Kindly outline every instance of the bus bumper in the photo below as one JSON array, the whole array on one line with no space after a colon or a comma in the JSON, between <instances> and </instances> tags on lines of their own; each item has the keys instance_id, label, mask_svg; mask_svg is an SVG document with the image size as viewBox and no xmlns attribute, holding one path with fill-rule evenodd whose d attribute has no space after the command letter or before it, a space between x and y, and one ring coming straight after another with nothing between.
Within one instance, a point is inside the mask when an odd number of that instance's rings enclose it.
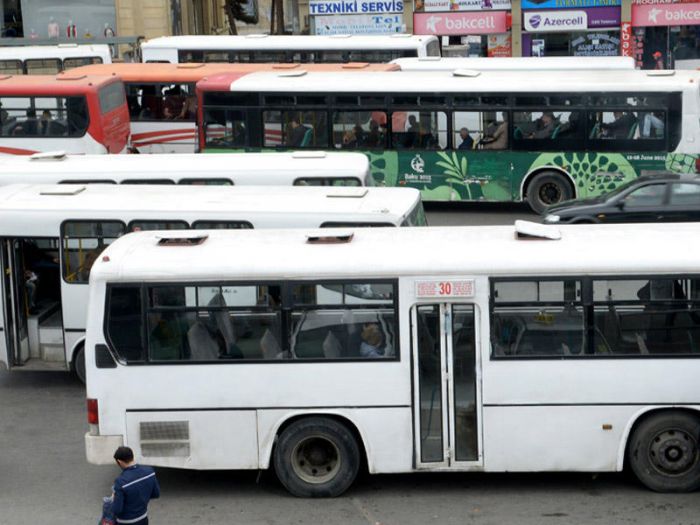
<instances>
[{"instance_id":1,"label":"bus bumper","mask_svg":"<svg viewBox=\"0 0 700 525\"><path fill-rule=\"evenodd\" d=\"M123 445L123 436L119 435L109 436L92 435L89 431L85 435L85 448L87 461L92 464L100 465L114 464L114 454L117 448Z\"/></svg>"}]
</instances>

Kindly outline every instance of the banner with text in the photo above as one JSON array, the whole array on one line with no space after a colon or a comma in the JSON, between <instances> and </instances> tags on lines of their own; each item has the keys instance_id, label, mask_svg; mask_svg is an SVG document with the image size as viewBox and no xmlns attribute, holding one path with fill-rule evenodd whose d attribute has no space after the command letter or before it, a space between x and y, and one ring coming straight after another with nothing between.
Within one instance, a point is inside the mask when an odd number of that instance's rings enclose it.
<instances>
[{"instance_id":1,"label":"banner with text","mask_svg":"<svg viewBox=\"0 0 700 525\"><path fill-rule=\"evenodd\" d=\"M314 16L315 35L328 35L349 34L358 35L400 33L405 32L406 28L401 14L387 14L383 15L353 15L331 16Z\"/></svg>"},{"instance_id":2,"label":"banner with text","mask_svg":"<svg viewBox=\"0 0 700 525\"><path fill-rule=\"evenodd\" d=\"M700 25L700 3L676 3L672 4L632 5L632 25L636 27L653 26L671 26L694 25Z\"/></svg>"},{"instance_id":3,"label":"banner with text","mask_svg":"<svg viewBox=\"0 0 700 525\"><path fill-rule=\"evenodd\" d=\"M507 31L507 17L505 11L495 11L493 12L433 13L415 13L413 19L415 34L424 34L445 36L452 35L468 35L502 33Z\"/></svg>"},{"instance_id":4,"label":"banner with text","mask_svg":"<svg viewBox=\"0 0 700 525\"><path fill-rule=\"evenodd\" d=\"M403 0L309 0L309 14L313 16L322 15L370 14L403 13L404 9L404 4Z\"/></svg>"},{"instance_id":5,"label":"banner with text","mask_svg":"<svg viewBox=\"0 0 700 525\"><path fill-rule=\"evenodd\" d=\"M605 7L615 7L621 5L621 0L522 0L522 9L573 9L582 8Z\"/></svg>"},{"instance_id":6,"label":"banner with text","mask_svg":"<svg viewBox=\"0 0 700 525\"><path fill-rule=\"evenodd\" d=\"M476 11L499 10L511 10L511 0L414 0L414 12L439 12L462 11Z\"/></svg>"}]
</instances>

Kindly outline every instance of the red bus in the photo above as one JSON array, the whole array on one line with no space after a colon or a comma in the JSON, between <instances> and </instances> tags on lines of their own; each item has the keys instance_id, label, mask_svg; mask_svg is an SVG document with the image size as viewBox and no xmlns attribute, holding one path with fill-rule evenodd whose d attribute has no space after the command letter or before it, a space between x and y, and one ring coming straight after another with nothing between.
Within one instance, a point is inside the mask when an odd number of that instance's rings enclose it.
<instances>
[{"instance_id":1,"label":"red bus","mask_svg":"<svg viewBox=\"0 0 700 525\"><path fill-rule=\"evenodd\" d=\"M339 70L344 71L391 71L400 69L396 64L370 64L366 63L324 64L192 63L173 64L167 63L112 63L87 65L71 70L74 74L97 75L110 75L119 77L125 85L131 121L131 145L141 153L194 153L196 149L196 111L195 84L202 79L226 73L239 74L260 71L278 71L282 72Z\"/></svg>"},{"instance_id":2,"label":"red bus","mask_svg":"<svg viewBox=\"0 0 700 525\"><path fill-rule=\"evenodd\" d=\"M67 153L84 154L126 153L130 132L129 115L123 83L116 77L94 76L78 74L71 71L54 76L42 75L0 75L0 154L30 155L35 153L60 150Z\"/></svg>"}]
</instances>

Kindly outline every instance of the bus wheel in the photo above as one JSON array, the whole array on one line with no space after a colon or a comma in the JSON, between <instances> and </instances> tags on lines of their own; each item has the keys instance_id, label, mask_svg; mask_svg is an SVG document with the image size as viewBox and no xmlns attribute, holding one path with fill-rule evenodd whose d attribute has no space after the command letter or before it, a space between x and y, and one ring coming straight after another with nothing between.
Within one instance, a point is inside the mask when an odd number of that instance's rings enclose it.
<instances>
[{"instance_id":1,"label":"bus wheel","mask_svg":"<svg viewBox=\"0 0 700 525\"><path fill-rule=\"evenodd\" d=\"M700 437L700 419L685 412L677 411L670 411L650 417L641 423L633 433L630 443L628 457L632 470L640 481L652 490L660 492L690 492L700 487L700 451L698 444Z\"/></svg>"},{"instance_id":2,"label":"bus wheel","mask_svg":"<svg viewBox=\"0 0 700 525\"><path fill-rule=\"evenodd\" d=\"M532 180L528 186L526 197L530 206L536 213L541 214L547 206L561 202L572 198L572 191L568 181L563 175L553 171L546 171L539 174Z\"/></svg>"},{"instance_id":3,"label":"bus wheel","mask_svg":"<svg viewBox=\"0 0 700 525\"><path fill-rule=\"evenodd\" d=\"M84 384L86 383L86 373L85 356L84 345L81 344L79 348L76 350L73 363L73 368L76 375L80 381Z\"/></svg>"},{"instance_id":4,"label":"bus wheel","mask_svg":"<svg viewBox=\"0 0 700 525\"><path fill-rule=\"evenodd\" d=\"M294 422L281 434L275 448L274 465L278 479L289 492L298 497L333 497L338 496L347 490L354 480L359 469L360 455L357 442L346 426L330 418L318 417L311 417Z\"/></svg>"}]
</instances>

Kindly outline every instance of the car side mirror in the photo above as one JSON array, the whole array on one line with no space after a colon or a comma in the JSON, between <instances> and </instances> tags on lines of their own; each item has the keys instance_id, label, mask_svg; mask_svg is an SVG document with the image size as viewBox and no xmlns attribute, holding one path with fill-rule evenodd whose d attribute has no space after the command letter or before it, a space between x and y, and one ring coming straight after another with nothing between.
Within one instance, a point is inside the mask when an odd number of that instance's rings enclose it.
<instances>
[{"instance_id":1,"label":"car side mirror","mask_svg":"<svg viewBox=\"0 0 700 525\"><path fill-rule=\"evenodd\" d=\"M623 210L625 207L625 200L623 199L621 199L615 203L615 205L619 210Z\"/></svg>"}]
</instances>

